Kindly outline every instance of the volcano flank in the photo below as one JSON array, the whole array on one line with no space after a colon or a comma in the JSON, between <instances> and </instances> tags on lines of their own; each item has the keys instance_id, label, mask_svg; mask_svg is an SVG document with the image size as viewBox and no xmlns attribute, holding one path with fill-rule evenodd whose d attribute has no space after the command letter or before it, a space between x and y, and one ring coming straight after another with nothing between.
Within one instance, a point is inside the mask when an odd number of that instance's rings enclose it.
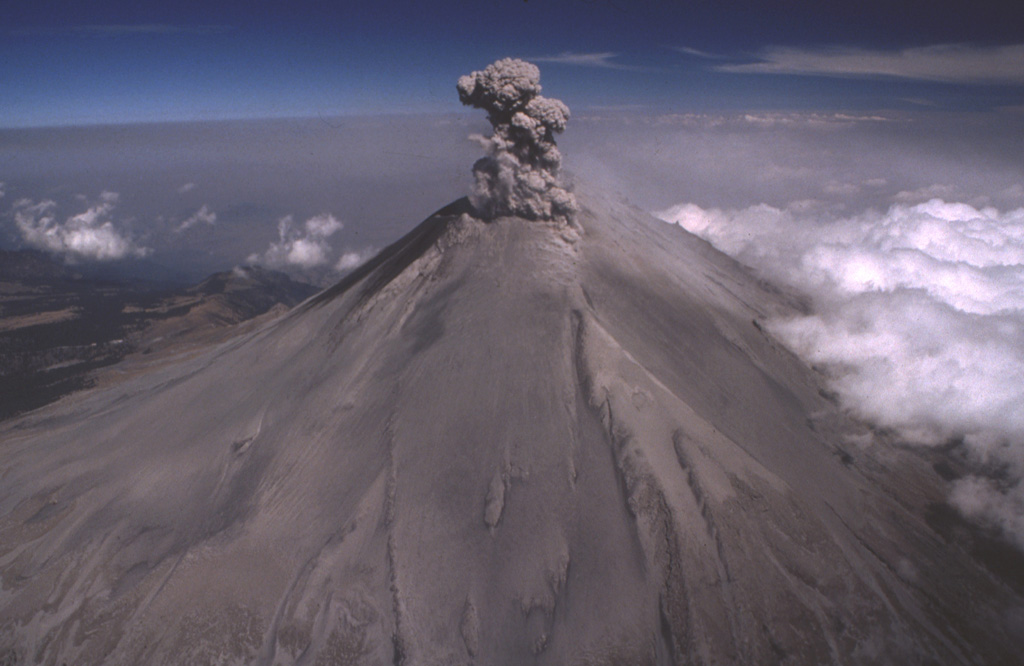
<instances>
[{"instance_id":1,"label":"volcano flank","mask_svg":"<svg viewBox=\"0 0 1024 666\"><path fill-rule=\"evenodd\" d=\"M917 454L877 443L872 429L849 418L827 395L820 376L772 338L760 321L796 312L796 302L752 278L743 267L690 234L598 193L576 192L568 205L564 189L545 181L563 207L549 220L499 214L484 221L469 198L449 204L339 283L255 331L107 389L81 393L0 426L0 663L93 664L824 664L1014 663L1022 649L1021 594L931 527L928 511L943 500L945 481Z\"/></svg>"},{"instance_id":2,"label":"volcano flank","mask_svg":"<svg viewBox=\"0 0 1024 666\"><path fill-rule=\"evenodd\" d=\"M1016 639L1003 621L1019 597L928 528L924 509L941 496L941 479L912 454L861 446L866 431L822 397L818 377L762 331L757 320L792 307L702 240L617 203L583 196L577 228L511 218L479 222L463 200L435 214L353 276L264 328L186 362L105 391L86 393L3 426L0 637L14 663L773 663L1010 663Z\"/></svg>"}]
</instances>

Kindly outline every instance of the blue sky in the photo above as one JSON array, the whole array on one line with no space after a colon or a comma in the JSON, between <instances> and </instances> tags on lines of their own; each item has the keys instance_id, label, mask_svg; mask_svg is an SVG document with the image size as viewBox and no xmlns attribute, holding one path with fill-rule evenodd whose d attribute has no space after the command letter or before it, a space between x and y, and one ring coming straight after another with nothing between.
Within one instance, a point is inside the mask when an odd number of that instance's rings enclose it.
<instances>
[{"instance_id":1,"label":"blue sky","mask_svg":"<svg viewBox=\"0 0 1024 666\"><path fill-rule=\"evenodd\" d=\"M689 0L453 0L346 3L194 2L159 3L106 1L88 2L5 2L0 55L0 127L14 127L237 118L460 111L453 87L458 76L506 55L535 59L542 67L544 85L576 110L633 108L675 112L757 109L995 109L1024 106L1024 7L1018 3L917 2L776 2Z\"/></svg>"}]
</instances>

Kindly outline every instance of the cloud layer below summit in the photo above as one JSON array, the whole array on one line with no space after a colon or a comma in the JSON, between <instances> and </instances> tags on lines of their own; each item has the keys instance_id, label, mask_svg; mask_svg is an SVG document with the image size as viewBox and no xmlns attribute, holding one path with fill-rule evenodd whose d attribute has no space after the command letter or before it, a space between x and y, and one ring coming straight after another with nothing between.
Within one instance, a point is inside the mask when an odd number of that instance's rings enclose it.
<instances>
[{"instance_id":1,"label":"cloud layer below summit","mask_svg":"<svg viewBox=\"0 0 1024 666\"><path fill-rule=\"evenodd\" d=\"M916 203L895 203L885 210L867 209L851 215L834 216L797 204L782 208L762 204L732 209L704 208L689 202L660 211L660 217L688 229L752 268L761 276L810 297L811 307L807 315L770 322L770 329L810 364L823 368L844 405L866 420L894 430L908 443L930 445L962 442L961 451L978 474L957 481L952 498L966 514L999 527L1024 544L1024 418L1017 407L1024 402L1024 298L1024 207L1004 209L933 198ZM913 199L922 195L904 191L902 198Z\"/></svg>"}]
</instances>

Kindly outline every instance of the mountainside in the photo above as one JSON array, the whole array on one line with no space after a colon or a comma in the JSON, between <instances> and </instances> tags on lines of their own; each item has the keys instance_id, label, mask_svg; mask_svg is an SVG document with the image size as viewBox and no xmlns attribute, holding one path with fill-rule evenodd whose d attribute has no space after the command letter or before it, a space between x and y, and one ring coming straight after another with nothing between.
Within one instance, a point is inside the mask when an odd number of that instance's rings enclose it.
<instances>
[{"instance_id":1,"label":"mountainside","mask_svg":"<svg viewBox=\"0 0 1024 666\"><path fill-rule=\"evenodd\" d=\"M145 326L133 338L133 343L147 353L177 345L201 346L226 339L225 332L227 328L272 311L277 315L319 291L313 285L293 280L284 273L251 266L215 273L196 285L167 294L156 303L138 310L147 318Z\"/></svg>"},{"instance_id":2,"label":"mountainside","mask_svg":"<svg viewBox=\"0 0 1024 666\"><path fill-rule=\"evenodd\" d=\"M740 266L693 235L593 195L580 198L579 229L505 216L487 224L471 218L465 200L446 207L334 287L256 331L106 390L82 393L0 427L0 663L137 664L351 664L1014 663L1024 646L1021 596L929 526L928 510L943 500L943 481L920 457L875 443L871 430L847 419L828 398L814 373L764 332L758 320L792 311L794 303L754 281Z\"/></svg>"}]
</instances>

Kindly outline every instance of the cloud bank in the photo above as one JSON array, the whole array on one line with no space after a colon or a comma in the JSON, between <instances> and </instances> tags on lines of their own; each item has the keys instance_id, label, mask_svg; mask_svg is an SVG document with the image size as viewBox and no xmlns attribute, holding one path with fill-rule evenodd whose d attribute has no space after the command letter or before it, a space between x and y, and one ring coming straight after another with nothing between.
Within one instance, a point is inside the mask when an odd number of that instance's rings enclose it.
<instances>
[{"instance_id":1,"label":"cloud bank","mask_svg":"<svg viewBox=\"0 0 1024 666\"><path fill-rule=\"evenodd\" d=\"M1024 85L1024 43L998 46L980 46L968 44L944 44L893 51L886 51L841 47L810 49L782 47L770 48L761 53L759 62L738 64L725 64L715 67L717 71L748 74L786 74L849 77L863 77L880 76L955 83Z\"/></svg>"},{"instance_id":2,"label":"cloud bank","mask_svg":"<svg viewBox=\"0 0 1024 666\"><path fill-rule=\"evenodd\" d=\"M331 248L327 239L343 228L343 223L329 214L325 213L308 219L301 227L297 227L291 214L280 219L278 225L278 241L272 242L263 254L251 254L246 261L251 264L262 264L275 268L297 267L303 269L311 269L327 263Z\"/></svg>"},{"instance_id":3,"label":"cloud bank","mask_svg":"<svg viewBox=\"0 0 1024 666\"><path fill-rule=\"evenodd\" d=\"M563 186L560 177L561 155L555 144L554 135L564 130L569 117L569 108L560 101L540 96L539 69L533 64L518 59L503 59L459 79L457 87L461 103L486 110L495 133L490 137L475 137L488 154L474 165L475 184L470 200L480 215L488 220L505 214L536 220L570 221L578 208L574 195Z\"/></svg>"},{"instance_id":4,"label":"cloud bank","mask_svg":"<svg viewBox=\"0 0 1024 666\"><path fill-rule=\"evenodd\" d=\"M67 260L82 259L100 261L116 260L131 257L141 258L150 253L150 249L136 245L130 237L116 227L111 216L118 203L119 195L114 192L105 191L100 194L99 200L85 211L59 222L56 215L58 205L50 199L37 203L25 198L14 203L13 210L15 223L23 241L29 246L61 255Z\"/></svg>"},{"instance_id":5,"label":"cloud bank","mask_svg":"<svg viewBox=\"0 0 1024 666\"><path fill-rule=\"evenodd\" d=\"M907 441L926 445L963 441L963 449L977 469L992 472L962 479L955 485L952 500L966 515L1002 528L1024 547L1024 409L1024 246L1024 208L1005 210L934 199L918 204L897 203L884 212L869 211L854 216L823 220L799 209L761 205L735 210L704 209L688 202L663 211L658 215L699 235L775 282L791 285L813 297L813 314L769 323L770 328L808 362L827 368L832 386L855 414L897 431Z\"/></svg>"}]
</instances>

